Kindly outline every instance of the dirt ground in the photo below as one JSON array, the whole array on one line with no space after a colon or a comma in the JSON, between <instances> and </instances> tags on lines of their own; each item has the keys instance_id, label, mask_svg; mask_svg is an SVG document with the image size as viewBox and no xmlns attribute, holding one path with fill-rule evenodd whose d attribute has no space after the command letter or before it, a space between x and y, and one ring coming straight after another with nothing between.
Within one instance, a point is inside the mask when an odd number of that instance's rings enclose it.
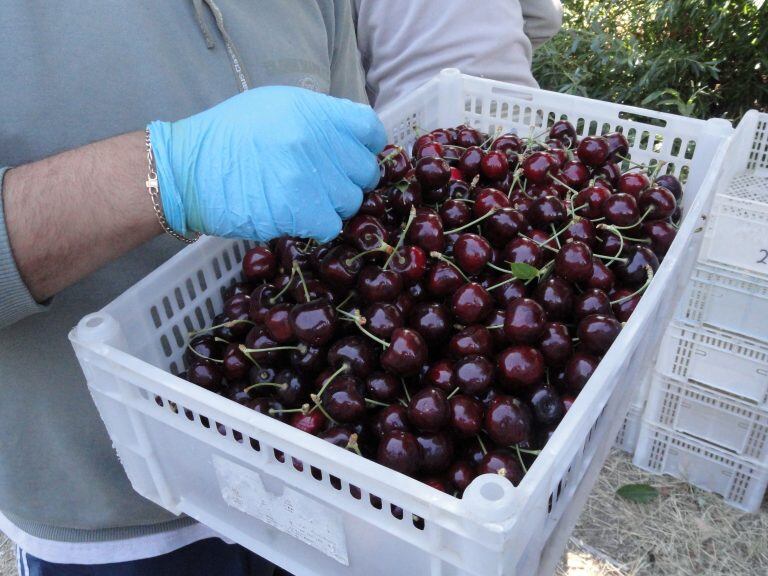
<instances>
[{"instance_id":1,"label":"dirt ground","mask_svg":"<svg viewBox=\"0 0 768 576\"><path fill-rule=\"evenodd\" d=\"M595 490L590 497L556 576L755 576L768 575L768 504L764 503L761 513L753 515L745 514L727 506L717 497L700 491L668 477L651 476L633 467L624 453L614 453L607 460ZM626 501L615 495L616 489L627 483L647 483L657 488L661 494L653 503L641 504ZM15 562L12 544L0 533L0 576L15 576Z\"/></svg>"}]
</instances>

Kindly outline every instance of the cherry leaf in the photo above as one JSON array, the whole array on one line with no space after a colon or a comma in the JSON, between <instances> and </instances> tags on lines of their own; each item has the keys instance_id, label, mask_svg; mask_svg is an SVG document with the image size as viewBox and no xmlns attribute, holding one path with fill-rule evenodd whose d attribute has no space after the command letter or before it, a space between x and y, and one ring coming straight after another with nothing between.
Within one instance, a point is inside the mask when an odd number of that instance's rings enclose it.
<instances>
[{"instance_id":1,"label":"cherry leaf","mask_svg":"<svg viewBox=\"0 0 768 576\"><path fill-rule=\"evenodd\" d=\"M617 489L616 494L623 498L634 502L643 503L647 503L658 497L659 493L657 489L652 486L645 484L627 484Z\"/></svg>"},{"instance_id":2,"label":"cherry leaf","mask_svg":"<svg viewBox=\"0 0 768 576\"><path fill-rule=\"evenodd\" d=\"M521 280L530 280L537 277L539 274L539 270L533 266L525 263L509 263L510 269L511 274L517 278Z\"/></svg>"}]
</instances>

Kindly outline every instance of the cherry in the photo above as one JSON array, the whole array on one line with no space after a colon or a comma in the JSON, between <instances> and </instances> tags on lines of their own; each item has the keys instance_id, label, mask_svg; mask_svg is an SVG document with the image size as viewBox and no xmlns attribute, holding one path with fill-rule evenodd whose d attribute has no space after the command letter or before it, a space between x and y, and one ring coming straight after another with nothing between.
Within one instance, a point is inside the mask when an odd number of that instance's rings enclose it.
<instances>
[{"instance_id":1,"label":"cherry","mask_svg":"<svg viewBox=\"0 0 768 576\"><path fill-rule=\"evenodd\" d=\"M272 284L262 284L254 289L250 296L248 315L252 322L261 323L273 305L282 300L277 295L277 290ZM214 318L214 326L221 323ZM221 337L227 340L231 339L222 335Z\"/></svg>"},{"instance_id":2,"label":"cherry","mask_svg":"<svg viewBox=\"0 0 768 576\"><path fill-rule=\"evenodd\" d=\"M397 215L403 218L407 217L411 210L416 206L422 205L422 196L421 187L417 181L408 182L407 186L400 186L393 189L391 197L391 203Z\"/></svg>"},{"instance_id":3,"label":"cherry","mask_svg":"<svg viewBox=\"0 0 768 576\"><path fill-rule=\"evenodd\" d=\"M443 250L445 245L445 241L442 222L437 214L432 212L419 212L415 217L408 231L407 237L409 242L418 246L428 253L435 251L439 252Z\"/></svg>"},{"instance_id":4,"label":"cherry","mask_svg":"<svg viewBox=\"0 0 768 576\"><path fill-rule=\"evenodd\" d=\"M221 368L224 377L229 381L236 381L245 377L253 364L241 351L238 343L231 343L226 347Z\"/></svg>"},{"instance_id":5,"label":"cherry","mask_svg":"<svg viewBox=\"0 0 768 576\"><path fill-rule=\"evenodd\" d=\"M602 165L607 161L610 151L608 142L603 136L587 136L580 141L576 150L576 154L581 161L586 164L593 167L598 167Z\"/></svg>"},{"instance_id":6,"label":"cherry","mask_svg":"<svg viewBox=\"0 0 768 576\"><path fill-rule=\"evenodd\" d=\"M342 448L346 448L350 443L353 433L347 426L333 426L323 431L318 434L318 437L330 443Z\"/></svg>"},{"instance_id":7,"label":"cherry","mask_svg":"<svg viewBox=\"0 0 768 576\"><path fill-rule=\"evenodd\" d=\"M534 300L529 298L520 298L511 302L508 306L506 312L504 326L504 332L506 336L511 342L525 344L533 344L539 341L541 337L546 319L544 310L540 304Z\"/></svg>"},{"instance_id":8,"label":"cherry","mask_svg":"<svg viewBox=\"0 0 768 576\"><path fill-rule=\"evenodd\" d=\"M510 198L510 207L519 212L526 218L532 204L533 200L521 192L517 192L512 194Z\"/></svg>"},{"instance_id":9,"label":"cherry","mask_svg":"<svg viewBox=\"0 0 768 576\"><path fill-rule=\"evenodd\" d=\"M605 229L598 229L597 238L597 246L595 252L605 256L615 257L619 255L624 248L624 243L618 233Z\"/></svg>"},{"instance_id":10,"label":"cherry","mask_svg":"<svg viewBox=\"0 0 768 576\"><path fill-rule=\"evenodd\" d=\"M197 358L190 362L187 368L186 375L186 379L190 382L208 390L215 391L221 386L223 375L222 370L217 364L201 358Z\"/></svg>"},{"instance_id":11,"label":"cherry","mask_svg":"<svg viewBox=\"0 0 768 576\"><path fill-rule=\"evenodd\" d=\"M272 307L266 315L264 319L264 325L267 331L274 341L281 344L293 340L294 336L290 320L290 312L293 305L286 303L281 303Z\"/></svg>"},{"instance_id":12,"label":"cherry","mask_svg":"<svg viewBox=\"0 0 768 576\"><path fill-rule=\"evenodd\" d=\"M305 414L301 412L293 413L288 421L290 425L302 431L312 435L316 435L320 433L327 423L327 419L323 413L319 411L309 412ZM280 412L280 408L270 408L269 413L271 414Z\"/></svg>"},{"instance_id":13,"label":"cherry","mask_svg":"<svg viewBox=\"0 0 768 576\"><path fill-rule=\"evenodd\" d=\"M380 219L384 214L386 210L386 206L382 195L376 191L372 191L364 194L363 201L358 213L372 216Z\"/></svg>"},{"instance_id":14,"label":"cherry","mask_svg":"<svg viewBox=\"0 0 768 576\"><path fill-rule=\"evenodd\" d=\"M305 402L309 392L309 382L302 375L291 369L282 369L274 378L275 382L282 385L276 388L275 396L283 405L290 408L298 407Z\"/></svg>"},{"instance_id":15,"label":"cherry","mask_svg":"<svg viewBox=\"0 0 768 576\"><path fill-rule=\"evenodd\" d=\"M225 289L222 295L225 302L234 296L240 294L249 294L253 291L253 287L250 283L242 282L238 282L229 287Z\"/></svg>"},{"instance_id":16,"label":"cherry","mask_svg":"<svg viewBox=\"0 0 768 576\"><path fill-rule=\"evenodd\" d=\"M571 282L580 282L588 280L592 274L592 252L587 245L580 241L572 241L566 243L556 255L554 271L560 277Z\"/></svg>"},{"instance_id":17,"label":"cherry","mask_svg":"<svg viewBox=\"0 0 768 576\"><path fill-rule=\"evenodd\" d=\"M316 278L305 278L304 282L297 281L293 285L289 286L290 293L293 299L297 302L307 302L312 300L323 299L331 303L335 300L335 296L328 287L323 282Z\"/></svg>"},{"instance_id":18,"label":"cherry","mask_svg":"<svg viewBox=\"0 0 768 576\"><path fill-rule=\"evenodd\" d=\"M415 175L418 182L424 190L432 190L440 188L446 185L450 178L450 166L443 159L434 157L422 157L417 162L415 168Z\"/></svg>"},{"instance_id":19,"label":"cherry","mask_svg":"<svg viewBox=\"0 0 768 576\"><path fill-rule=\"evenodd\" d=\"M420 471L427 473L439 473L445 471L450 465L453 458L454 447L451 441L444 433L423 434L416 435L416 440L421 448Z\"/></svg>"},{"instance_id":20,"label":"cherry","mask_svg":"<svg viewBox=\"0 0 768 576\"><path fill-rule=\"evenodd\" d=\"M542 380L544 376L544 358L538 349L527 346L513 346L502 351L497 358L497 370L501 377L501 382L505 388L511 391L532 386Z\"/></svg>"},{"instance_id":21,"label":"cherry","mask_svg":"<svg viewBox=\"0 0 768 576\"><path fill-rule=\"evenodd\" d=\"M456 319L465 324L470 324L482 321L491 312L493 305L493 301L491 296L483 287L476 283L470 282L457 289L451 300L451 311Z\"/></svg>"},{"instance_id":22,"label":"cherry","mask_svg":"<svg viewBox=\"0 0 768 576\"><path fill-rule=\"evenodd\" d=\"M477 146L470 146L461 154L458 164L458 168L466 179L470 181L480 173L481 165L484 155L483 150Z\"/></svg>"},{"instance_id":23,"label":"cherry","mask_svg":"<svg viewBox=\"0 0 768 576\"><path fill-rule=\"evenodd\" d=\"M473 128L469 127L464 127L458 130L456 138L456 145L466 148L473 146L479 146L483 141L481 134Z\"/></svg>"},{"instance_id":24,"label":"cherry","mask_svg":"<svg viewBox=\"0 0 768 576\"><path fill-rule=\"evenodd\" d=\"M356 376L365 377L375 368L375 354L369 343L361 337L357 336L347 336L336 341L331 347L328 352L328 363L334 368L347 365Z\"/></svg>"},{"instance_id":25,"label":"cherry","mask_svg":"<svg viewBox=\"0 0 768 576\"><path fill-rule=\"evenodd\" d=\"M442 359L434 363L428 368L423 377L423 383L426 385L436 387L447 393L453 390L454 386L453 381L453 374L454 370L452 362L446 359Z\"/></svg>"},{"instance_id":26,"label":"cherry","mask_svg":"<svg viewBox=\"0 0 768 576\"><path fill-rule=\"evenodd\" d=\"M449 199L440 207L439 214L444 225L450 228L458 228L469 222L472 218L472 212L468 203L458 199Z\"/></svg>"},{"instance_id":27,"label":"cherry","mask_svg":"<svg viewBox=\"0 0 768 576\"><path fill-rule=\"evenodd\" d=\"M438 388L430 387L425 387L412 395L411 399L408 405L408 418L411 424L421 431L428 432L434 432L439 430L446 426L450 418L450 404L444 392Z\"/></svg>"},{"instance_id":28,"label":"cherry","mask_svg":"<svg viewBox=\"0 0 768 576\"><path fill-rule=\"evenodd\" d=\"M352 423L360 421L365 414L366 408L364 400L358 389L355 379L351 377L343 379L338 379L328 384L320 399L323 407L330 417L339 422L346 423Z\"/></svg>"},{"instance_id":29,"label":"cherry","mask_svg":"<svg viewBox=\"0 0 768 576\"><path fill-rule=\"evenodd\" d=\"M380 360L382 367L396 374L405 375L417 374L426 360L427 356L427 346L421 334L408 328L396 328L392 333L392 337L389 346L381 355Z\"/></svg>"},{"instance_id":30,"label":"cherry","mask_svg":"<svg viewBox=\"0 0 768 576\"><path fill-rule=\"evenodd\" d=\"M473 355L463 357L457 361L453 368L452 380L452 384L460 388L464 393L472 395L479 395L483 393L490 387L493 382L494 374L494 366L486 357Z\"/></svg>"},{"instance_id":31,"label":"cherry","mask_svg":"<svg viewBox=\"0 0 768 576\"><path fill-rule=\"evenodd\" d=\"M570 389L576 392L581 391L597 367L599 362L597 357L581 352L575 352L566 365L565 370L566 381Z\"/></svg>"},{"instance_id":32,"label":"cherry","mask_svg":"<svg viewBox=\"0 0 768 576\"><path fill-rule=\"evenodd\" d=\"M592 275L585 283L586 287L599 289L607 293L614 287L615 277L610 268L598 258L593 258L592 267Z\"/></svg>"},{"instance_id":33,"label":"cherry","mask_svg":"<svg viewBox=\"0 0 768 576\"><path fill-rule=\"evenodd\" d=\"M303 374L314 374L318 372L324 367L326 355L323 348L303 345L299 350L292 350L290 353L290 362L292 367L299 372Z\"/></svg>"},{"instance_id":34,"label":"cherry","mask_svg":"<svg viewBox=\"0 0 768 576\"><path fill-rule=\"evenodd\" d=\"M510 274L502 274L497 279L497 287L489 290L495 298L498 305L502 306L506 309L507 305L514 300L525 296L526 292L525 286L523 282Z\"/></svg>"},{"instance_id":35,"label":"cherry","mask_svg":"<svg viewBox=\"0 0 768 576\"><path fill-rule=\"evenodd\" d=\"M474 397L462 394L459 394L450 399L450 423L451 431L459 437L468 438L476 436L482 428L484 411L482 403Z\"/></svg>"},{"instance_id":36,"label":"cherry","mask_svg":"<svg viewBox=\"0 0 768 576\"><path fill-rule=\"evenodd\" d=\"M469 462L462 460L453 463L448 469L447 476L451 484L458 490L459 494L463 493L472 481L477 476L473 466Z\"/></svg>"},{"instance_id":37,"label":"cherry","mask_svg":"<svg viewBox=\"0 0 768 576\"><path fill-rule=\"evenodd\" d=\"M577 190L581 190L588 181L590 176L590 170L585 164L578 160L569 160L563 164L556 178L561 181L571 188Z\"/></svg>"},{"instance_id":38,"label":"cherry","mask_svg":"<svg viewBox=\"0 0 768 576\"><path fill-rule=\"evenodd\" d=\"M650 246L654 253L658 256L664 256L669 249L677 234L677 230L670 222L657 221L643 222L642 228L645 235L651 241Z\"/></svg>"},{"instance_id":39,"label":"cherry","mask_svg":"<svg viewBox=\"0 0 768 576\"><path fill-rule=\"evenodd\" d=\"M268 248L261 246L257 246L247 251L242 262L243 275L249 280L267 280L271 278L275 275L277 268L275 255Z\"/></svg>"},{"instance_id":40,"label":"cherry","mask_svg":"<svg viewBox=\"0 0 768 576\"><path fill-rule=\"evenodd\" d=\"M624 261L618 262L614 269L616 276L625 284L629 286L639 286L645 283L649 276L648 267L654 272L659 268L659 260L652 250L644 246L631 246L626 251L626 257Z\"/></svg>"},{"instance_id":41,"label":"cherry","mask_svg":"<svg viewBox=\"0 0 768 576\"><path fill-rule=\"evenodd\" d=\"M542 385L533 390L530 395L529 403L532 410L534 420L540 425L545 426L555 424L561 420L565 413L563 402L559 394L550 386Z\"/></svg>"},{"instance_id":42,"label":"cherry","mask_svg":"<svg viewBox=\"0 0 768 576\"><path fill-rule=\"evenodd\" d=\"M492 141L490 148L492 150L498 150L506 153L508 156L512 153L517 153L522 151L523 147L523 141L515 134L507 133L499 136Z\"/></svg>"},{"instance_id":43,"label":"cherry","mask_svg":"<svg viewBox=\"0 0 768 576\"><path fill-rule=\"evenodd\" d=\"M385 434L379 444L377 454L377 461L381 464L399 472L409 475L415 473L418 469L420 461L422 457L421 448L415 436L409 432L398 430L394 430Z\"/></svg>"},{"instance_id":44,"label":"cherry","mask_svg":"<svg viewBox=\"0 0 768 576\"><path fill-rule=\"evenodd\" d=\"M320 277L331 286L340 288L353 286L362 267L364 261L360 258L355 258L358 252L348 245L343 244L333 248L327 252L320 262L319 273Z\"/></svg>"},{"instance_id":45,"label":"cherry","mask_svg":"<svg viewBox=\"0 0 768 576\"><path fill-rule=\"evenodd\" d=\"M568 329L564 324L556 322L548 322L544 328L543 336L540 343L539 348L546 363L550 366L561 366L565 364L572 352L572 341Z\"/></svg>"},{"instance_id":46,"label":"cherry","mask_svg":"<svg viewBox=\"0 0 768 576\"><path fill-rule=\"evenodd\" d=\"M662 220L670 217L673 213L676 207L676 201L674 195L667 189L663 187L651 187L641 192L638 199L638 206L640 211L644 213L648 212L648 218L655 220L657 219Z\"/></svg>"},{"instance_id":47,"label":"cherry","mask_svg":"<svg viewBox=\"0 0 768 576\"><path fill-rule=\"evenodd\" d=\"M237 337L244 335L250 330L250 323L245 321L249 319L250 303L250 296L243 294L236 294L224 303L224 316L230 321L235 321L229 328L233 334Z\"/></svg>"},{"instance_id":48,"label":"cherry","mask_svg":"<svg viewBox=\"0 0 768 576\"><path fill-rule=\"evenodd\" d=\"M513 485L517 486L523 478L524 473L516 457L508 451L499 449L488 452L483 458L477 467L477 474L498 474L508 479Z\"/></svg>"},{"instance_id":49,"label":"cherry","mask_svg":"<svg viewBox=\"0 0 768 576\"><path fill-rule=\"evenodd\" d=\"M455 135L452 135L450 131L446 129L436 129L429 133L433 140L443 145L447 145L455 143Z\"/></svg>"},{"instance_id":50,"label":"cherry","mask_svg":"<svg viewBox=\"0 0 768 576\"><path fill-rule=\"evenodd\" d=\"M603 204L611 195L610 191L600 186L594 185L583 189L576 195L573 201L577 213L585 218L592 219L597 219L603 215Z\"/></svg>"},{"instance_id":51,"label":"cherry","mask_svg":"<svg viewBox=\"0 0 768 576\"><path fill-rule=\"evenodd\" d=\"M522 167L523 173L528 182L535 183L543 183L549 180L550 174L557 166L557 161L552 155L547 152L534 152L525 158L522 163Z\"/></svg>"},{"instance_id":52,"label":"cherry","mask_svg":"<svg viewBox=\"0 0 768 576\"><path fill-rule=\"evenodd\" d=\"M453 248L453 253L457 263L462 270L470 275L475 275L482 271L485 267L491 256L491 246L485 238L479 235L470 233L463 233L457 239Z\"/></svg>"},{"instance_id":53,"label":"cherry","mask_svg":"<svg viewBox=\"0 0 768 576\"><path fill-rule=\"evenodd\" d=\"M416 305L409 318L409 326L418 332L428 341L434 343L439 343L443 342L449 338L451 331L451 320L450 313L442 304L425 302Z\"/></svg>"},{"instance_id":54,"label":"cherry","mask_svg":"<svg viewBox=\"0 0 768 576\"><path fill-rule=\"evenodd\" d=\"M513 445L530 439L531 431L531 416L529 408L515 397L500 395L493 399L485 415L485 430L494 442L504 446Z\"/></svg>"},{"instance_id":55,"label":"cherry","mask_svg":"<svg viewBox=\"0 0 768 576\"><path fill-rule=\"evenodd\" d=\"M487 321L489 327L488 329L492 336L494 347L498 349L505 347L509 343L504 332L503 327L506 316L506 310L495 309L488 318Z\"/></svg>"},{"instance_id":56,"label":"cherry","mask_svg":"<svg viewBox=\"0 0 768 576\"><path fill-rule=\"evenodd\" d=\"M385 340L389 339L393 329L404 326L403 315L398 307L392 304L382 303L374 303L367 308L365 312L366 321L365 326L367 330L376 336Z\"/></svg>"},{"instance_id":57,"label":"cherry","mask_svg":"<svg viewBox=\"0 0 768 576\"><path fill-rule=\"evenodd\" d=\"M417 159L430 157L437 158L443 158L445 151L443 145L435 141L430 141L422 144L418 149L417 154L413 157Z\"/></svg>"},{"instance_id":58,"label":"cherry","mask_svg":"<svg viewBox=\"0 0 768 576\"><path fill-rule=\"evenodd\" d=\"M671 174L658 176L655 180L655 185L665 188L670 191L678 202L682 199L682 192L683 194L682 186L678 178Z\"/></svg>"},{"instance_id":59,"label":"cherry","mask_svg":"<svg viewBox=\"0 0 768 576\"><path fill-rule=\"evenodd\" d=\"M509 262L514 263L524 263L537 268L541 266L543 258L542 254L542 250L538 244L533 240L529 238L521 236L510 241L504 248L504 259Z\"/></svg>"},{"instance_id":60,"label":"cherry","mask_svg":"<svg viewBox=\"0 0 768 576\"><path fill-rule=\"evenodd\" d=\"M247 355L253 361L260 364L272 365L277 363L280 359L282 350L274 349L279 347L279 343L274 340L263 325L259 325L252 328L246 336L244 347L250 350Z\"/></svg>"},{"instance_id":61,"label":"cherry","mask_svg":"<svg viewBox=\"0 0 768 576\"><path fill-rule=\"evenodd\" d=\"M607 161L593 172L593 176L600 179L603 179L610 183L613 187L617 186L619 178L621 175L621 170L616 164L610 161Z\"/></svg>"},{"instance_id":62,"label":"cherry","mask_svg":"<svg viewBox=\"0 0 768 576\"><path fill-rule=\"evenodd\" d=\"M423 277L426 272L427 266L427 260L425 252L419 246L409 245L405 245L398 249L394 255L390 263L390 268L401 276L403 283L410 286L418 282Z\"/></svg>"},{"instance_id":63,"label":"cherry","mask_svg":"<svg viewBox=\"0 0 768 576\"><path fill-rule=\"evenodd\" d=\"M477 325L471 325L457 332L451 339L449 343L449 348L452 354L457 357L461 357L471 355L487 356L491 354L493 347L493 343L491 335L488 329L483 326Z\"/></svg>"},{"instance_id":64,"label":"cherry","mask_svg":"<svg viewBox=\"0 0 768 576\"><path fill-rule=\"evenodd\" d=\"M546 150L556 161L556 167L558 170L562 168L569 159L567 152L563 148L558 145L550 148Z\"/></svg>"},{"instance_id":65,"label":"cherry","mask_svg":"<svg viewBox=\"0 0 768 576\"><path fill-rule=\"evenodd\" d=\"M360 272L358 276L357 287L360 296L365 300L371 302L391 302L401 293L403 285L402 280L399 274L392 270L384 270L377 266L373 265L367 265Z\"/></svg>"},{"instance_id":66,"label":"cherry","mask_svg":"<svg viewBox=\"0 0 768 576\"><path fill-rule=\"evenodd\" d=\"M366 378L365 383L366 395L377 401L386 402L396 400L401 390L400 380L391 374L384 372L374 372Z\"/></svg>"},{"instance_id":67,"label":"cherry","mask_svg":"<svg viewBox=\"0 0 768 576\"><path fill-rule=\"evenodd\" d=\"M528 225L526 219L521 213L511 208L501 208L482 222L482 226L484 235L493 245L501 247L505 245L508 241L516 237L519 232L528 232Z\"/></svg>"},{"instance_id":68,"label":"cherry","mask_svg":"<svg viewBox=\"0 0 768 576\"><path fill-rule=\"evenodd\" d=\"M499 180L504 178L507 174L509 168L509 164L507 156L504 152L498 151L488 151L481 160L480 170L483 176L491 180Z\"/></svg>"},{"instance_id":69,"label":"cherry","mask_svg":"<svg viewBox=\"0 0 768 576\"><path fill-rule=\"evenodd\" d=\"M482 188L477 192L473 206L473 215L477 218L484 216L490 212L510 207L510 200L504 193L494 188Z\"/></svg>"},{"instance_id":70,"label":"cherry","mask_svg":"<svg viewBox=\"0 0 768 576\"><path fill-rule=\"evenodd\" d=\"M617 187L619 192L626 193L638 199L641 192L650 186L650 180L644 172L639 172L635 171L624 173L619 177Z\"/></svg>"},{"instance_id":71,"label":"cherry","mask_svg":"<svg viewBox=\"0 0 768 576\"><path fill-rule=\"evenodd\" d=\"M406 407L398 404L393 405L383 408L376 416L372 425L373 430L376 435L381 438L394 431L410 431L410 426L408 420Z\"/></svg>"},{"instance_id":72,"label":"cherry","mask_svg":"<svg viewBox=\"0 0 768 576\"><path fill-rule=\"evenodd\" d=\"M273 251L280 267L285 270L290 270L294 263L302 269L306 267L310 255L306 252L305 243L297 238L285 236L280 236L274 243Z\"/></svg>"},{"instance_id":73,"label":"cherry","mask_svg":"<svg viewBox=\"0 0 768 576\"><path fill-rule=\"evenodd\" d=\"M277 372L272 368L268 366L263 367L259 367L253 364L248 373L248 380L249 384L271 383L275 382Z\"/></svg>"},{"instance_id":74,"label":"cherry","mask_svg":"<svg viewBox=\"0 0 768 576\"><path fill-rule=\"evenodd\" d=\"M445 261L440 261L433 265L427 274L427 290L436 297L444 297L451 294L461 286L465 281L455 267Z\"/></svg>"},{"instance_id":75,"label":"cherry","mask_svg":"<svg viewBox=\"0 0 768 576\"><path fill-rule=\"evenodd\" d=\"M411 164L405 152L400 146L389 144L382 149L378 156L381 175L379 185L390 184L398 182L404 178L407 173L411 168Z\"/></svg>"},{"instance_id":76,"label":"cherry","mask_svg":"<svg viewBox=\"0 0 768 576\"><path fill-rule=\"evenodd\" d=\"M596 229L594 223L588 219L576 216L562 235L561 242L566 243L570 241L579 241L585 244L592 250L596 243Z\"/></svg>"},{"instance_id":77,"label":"cherry","mask_svg":"<svg viewBox=\"0 0 768 576\"><path fill-rule=\"evenodd\" d=\"M633 291L628 289L618 289L613 294L614 302L612 305L612 310L616 318L620 322L627 322L640 300L641 296Z\"/></svg>"},{"instance_id":78,"label":"cherry","mask_svg":"<svg viewBox=\"0 0 768 576\"><path fill-rule=\"evenodd\" d=\"M609 315L611 312L610 299L604 291L597 289L591 288L584 291L575 298L573 309L573 314L577 321L591 314L598 314Z\"/></svg>"},{"instance_id":79,"label":"cherry","mask_svg":"<svg viewBox=\"0 0 768 576\"><path fill-rule=\"evenodd\" d=\"M329 341L333 335L336 324L336 314L334 308L326 300L313 300L313 301L297 304L293 308L290 313L290 320L294 335L304 343L314 346L321 346Z\"/></svg>"},{"instance_id":80,"label":"cherry","mask_svg":"<svg viewBox=\"0 0 768 576\"><path fill-rule=\"evenodd\" d=\"M576 143L577 135L575 128L568 120L557 120L552 126L549 133L549 137L555 139L559 140L565 144L569 148Z\"/></svg>"},{"instance_id":81,"label":"cherry","mask_svg":"<svg viewBox=\"0 0 768 576\"><path fill-rule=\"evenodd\" d=\"M609 157L614 160L618 160L621 158L619 157L626 158L629 152L629 144L625 136L619 132L615 132L604 135L604 137L608 143Z\"/></svg>"},{"instance_id":82,"label":"cherry","mask_svg":"<svg viewBox=\"0 0 768 576\"><path fill-rule=\"evenodd\" d=\"M223 348L221 344L216 341L214 336L206 334L193 337L190 341L184 355L185 362L189 363L199 358L204 359L221 360L223 356Z\"/></svg>"},{"instance_id":83,"label":"cherry","mask_svg":"<svg viewBox=\"0 0 768 576\"><path fill-rule=\"evenodd\" d=\"M358 214L346 223L342 231L342 237L360 251L366 251L375 250L380 248L387 235L386 229L378 218L362 214Z\"/></svg>"},{"instance_id":84,"label":"cherry","mask_svg":"<svg viewBox=\"0 0 768 576\"><path fill-rule=\"evenodd\" d=\"M633 196L625 193L617 193L610 196L603 202L602 209L602 214L610 224L624 227L636 224L640 216L637 202Z\"/></svg>"},{"instance_id":85,"label":"cherry","mask_svg":"<svg viewBox=\"0 0 768 576\"><path fill-rule=\"evenodd\" d=\"M566 209L564 203L557 196L547 195L534 200L529 211L529 218L536 224L545 228L550 226L560 224L566 220Z\"/></svg>"},{"instance_id":86,"label":"cherry","mask_svg":"<svg viewBox=\"0 0 768 576\"><path fill-rule=\"evenodd\" d=\"M594 314L584 317L579 323L577 329L577 335L580 345L588 352L600 356L606 353L621 330L621 325L615 318L599 314Z\"/></svg>"}]
</instances>

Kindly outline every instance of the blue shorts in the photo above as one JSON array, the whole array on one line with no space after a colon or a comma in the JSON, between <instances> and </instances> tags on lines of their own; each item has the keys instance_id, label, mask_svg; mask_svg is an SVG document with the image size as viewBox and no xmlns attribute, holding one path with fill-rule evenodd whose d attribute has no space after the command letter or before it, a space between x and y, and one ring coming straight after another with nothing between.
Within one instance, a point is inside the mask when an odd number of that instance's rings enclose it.
<instances>
[{"instance_id":1,"label":"blue shorts","mask_svg":"<svg viewBox=\"0 0 768 576\"><path fill-rule=\"evenodd\" d=\"M275 566L244 548L234 544L230 545L217 538L211 538L196 542L174 551L160 556L133 561L98 565L58 564L44 561L28 554L21 549L17 549L18 567L20 576L274 576ZM278 569L277 574L286 574Z\"/></svg>"}]
</instances>

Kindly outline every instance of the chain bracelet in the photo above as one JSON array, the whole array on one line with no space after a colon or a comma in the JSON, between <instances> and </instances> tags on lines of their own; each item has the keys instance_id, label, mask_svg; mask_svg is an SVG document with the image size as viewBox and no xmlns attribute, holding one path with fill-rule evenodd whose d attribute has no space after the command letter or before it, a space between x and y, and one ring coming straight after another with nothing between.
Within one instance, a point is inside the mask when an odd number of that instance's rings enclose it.
<instances>
[{"instance_id":1,"label":"chain bracelet","mask_svg":"<svg viewBox=\"0 0 768 576\"><path fill-rule=\"evenodd\" d=\"M160 200L158 180L156 171L154 167L154 158L151 144L149 128L145 128L145 139L148 167L148 172L145 184L153 205L154 211L161 226L166 233L176 239L187 244L191 244L199 239L200 234L196 232L192 238L185 237L172 229L169 225L165 217Z\"/></svg>"}]
</instances>

